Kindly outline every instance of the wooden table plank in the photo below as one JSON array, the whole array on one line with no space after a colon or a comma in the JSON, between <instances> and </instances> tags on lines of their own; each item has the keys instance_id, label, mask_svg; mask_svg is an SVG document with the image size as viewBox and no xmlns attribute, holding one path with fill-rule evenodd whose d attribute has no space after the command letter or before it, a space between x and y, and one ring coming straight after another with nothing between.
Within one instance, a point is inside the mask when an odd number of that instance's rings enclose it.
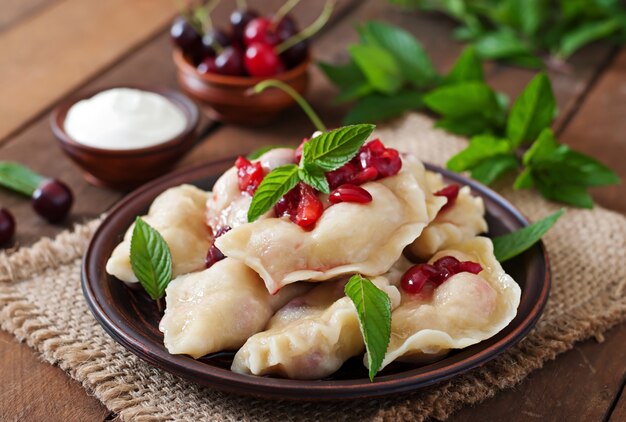
<instances>
[{"instance_id":1,"label":"wooden table plank","mask_svg":"<svg viewBox=\"0 0 626 422\"><path fill-rule=\"evenodd\" d=\"M176 12L171 0L112 0L104 1L66 0L54 4L43 12L3 32L0 38L0 91L3 95L0 101L0 141L34 118L53 102L91 77L166 25Z\"/></svg>"},{"instance_id":2,"label":"wooden table plank","mask_svg":"<svg viewBox=\"0 0 626 422\"><path fill-rule=\"evenodd\" d=\"M626 166L624 162L626 155L626 88L626 48L623 48L616 57L614 61L602 75L587 97L570 123L563 131L560 138L570 146L597 158L616 171L623 180L623 184L595 190L594 197L598 203L626 214Z\"/></svg>"},{"instance_id":3,"label":"wooden table plank","mask_svg":"<svg viewBox=\"0 0 626 422\"><path fill-rule=\"evenodd\" d=\"M6 30L9 26L13 26L22 20L31 17L36 14L39 13L47 7L60 0L3 0L2 7L2 12L0 15L0 32Z\"/></svg>"},{"instance_id":4,"label":"wooden table plank","mask_svg":"<svg viewBox=\"0 0 626 422\"><path fill-rule=\"evenodd\" d=\"M2 368L2 381L0 385L0 421L16 421L94 421L103 420L110 412L95 398L86 394L82 386L69 378L65 372L59 368L42 362L31 349L17 342L14 336L4 331L0 331L0 368Z\"/></svg>"},{"instance_id":5,"label":"wooden table plank","mask_svg":"<svg viewBox=\"0 0 626 422\"><path fill-rule=\"evenodd\" d=\"M624 386L624 382L626 382L625 378L623 384L622 382L623 388L621 394L614 408L609 420L611 422L621 422L626 421L626 386Z\"/></svg>"}]
</instances>

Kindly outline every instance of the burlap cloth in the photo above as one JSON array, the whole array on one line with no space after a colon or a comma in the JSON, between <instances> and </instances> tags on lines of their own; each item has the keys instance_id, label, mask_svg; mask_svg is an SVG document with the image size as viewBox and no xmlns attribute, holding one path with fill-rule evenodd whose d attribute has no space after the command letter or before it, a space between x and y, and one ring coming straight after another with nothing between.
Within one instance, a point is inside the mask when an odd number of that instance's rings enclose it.
<instances>
[{"instance_id":1,"label":"burlap cloth","mask_svg":"<svg viewBox=\"0 0 626 422\"><path fill-rule=\"evenodd\" d=\"M80 288L80 268L81 256L98 221L94 221L58 236L55 240L44 239L33 246L0 256L0 321L3 329L11 332L39 352L45 360L62 368L124 420L248 421L253 420L422 420L429 417L443 419L462 406L478 403L494 395L498 390L513 386L548 360L573 347L575 342L594 336L602 340L601 333L626 318L626 220L622 215L597 207L593 211L570 209L545 238L553 269L553 286L548 307L534 330L515 347L482 367L434 387L412 393L382 399L332 403L297 403L266 401L231 395L198 386L149 366L112 340L96 322L87 307ZM414 152L423 160L441 165L466 142L433 129L430 121L423 116L410 115L378 132L386 143ZM503 187L501 192L533 220L542 217L560 208L529 191L517 192Z\"/></svg>"}]
</instances>

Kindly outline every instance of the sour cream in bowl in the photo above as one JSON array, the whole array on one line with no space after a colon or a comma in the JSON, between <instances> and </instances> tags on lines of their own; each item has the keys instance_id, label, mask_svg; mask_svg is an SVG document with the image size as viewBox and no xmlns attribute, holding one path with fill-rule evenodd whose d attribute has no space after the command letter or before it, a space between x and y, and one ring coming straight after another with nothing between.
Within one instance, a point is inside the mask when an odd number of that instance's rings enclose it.
<instances>
[{"instance_id":1,"label":"sour cream in bowl","mask_svg":"<svg viewBox=\"0 0 626 422\"><path fill-rule=\"evenodd\" d=\"M168 171L177 160L193 146L195 132L199 119L198 109L194 102L178 91L158 88L116 87L62 102L53 112L51 118L51 127L63 150L83 171L85 178L92 183L127 190Z\"/></svg>"}]
</instances>

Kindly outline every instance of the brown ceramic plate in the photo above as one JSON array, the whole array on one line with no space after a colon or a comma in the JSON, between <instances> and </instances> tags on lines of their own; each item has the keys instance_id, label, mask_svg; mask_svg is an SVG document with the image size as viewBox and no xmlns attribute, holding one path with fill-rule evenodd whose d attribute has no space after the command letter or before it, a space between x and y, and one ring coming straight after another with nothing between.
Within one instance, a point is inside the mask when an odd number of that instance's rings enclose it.
<instances>
[{"instance_id":1,"label":"brown ceramic plate","mask_svg":"<svg viewBox=\"0 0 626 422\"><path fill-rule=\"evenodd\" d=\"M151 365L201 384L230 392L277 399L312 400L337 400L381 396L421 388L444 380L484 364L522 339L538 320L547 301L550 284L549 260L541 242L521 255L505 263L504 267L521 286L522 294L517 316L506 328L494 337L468 348L452 352L442 360L420 367L403 364L391 364L370 383L360 358L351 359L335 374L325 380L303 381L243 375L231 372L229 368L233 353L219 353L196 360L186 356L168 354L162 342L162 335L158 329L159 314L154 303L140 290L131 289L105 272L105 264L112 251L136 216L145 213L153 199L165 189L184 183L190 183L209 190L219 175L233 164L233 158L165 176L133 192L116 205L96 232L85 255L83 264L82 285L86 299L97 320L114 339ZM506 200L486 187L453 173L428 165L429 169L442 173L447 181L471 186L473 193L484 199L491 237L519 229L527 224L525 218Z\"/></svg>"}]
</instances>

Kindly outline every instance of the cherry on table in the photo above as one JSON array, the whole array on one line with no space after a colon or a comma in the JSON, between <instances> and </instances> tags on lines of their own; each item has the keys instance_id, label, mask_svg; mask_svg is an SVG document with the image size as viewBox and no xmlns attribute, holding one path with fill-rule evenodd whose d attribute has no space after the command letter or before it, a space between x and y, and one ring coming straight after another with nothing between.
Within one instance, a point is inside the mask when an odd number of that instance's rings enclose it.
<instances>
[{"instance_id":1,"label":"cherry on table","mask_svg":"<svg viewBox=\"0 0 626 422\"><path fill-rule=\"evenodd\" d=\"M202 38L201 42L202 46L202 54L204 57L217 55L219 51L223 48L230 46L232 42L230 38L224 31L218 29L214 29L208 31Z\"/></svg>"},{"instance_id":2,"label":"cherry on table","mask_svg":"<svg viewBox=\"0 0 626 422\"><path fill-rule=\"evenodd\" d=\"M275 75L282 72L284 70L284 66L273 47L269 45L256 42L252 44L246 49L244 62L246 70L251 76L262 77L267 77Z\"/></svg>"},{"instance_id":3,"label":"cherry on table","mask_svg":"<svg viewBox=\"0 0 626 422\"><path fill-rule=\"evenodd\" d=\"M245 71L244 62L241 51L235 47L231 46L225 48L215 59L215 72L226 75L245 75Z\"/></svg>"},{"instance_id":4,"label":"cherry on table","mask_svg":"<svg viewBox=\"0 0 626 422\"><path fill-rule=\"evenodd\" d=\"M32 199L32 204L35 211L42 217L50 222L57 222L66 217L73 203L73 196L69 187L62 182L55 179L47 179L41 184L33 194Z\"/></svg>"},{"instance_id":5,"label":"cherry on table","mask_svg":"<svg viewBox=\"0 0 626 422\"><path fill-rule=\"evenodd\" d=\"M170 29L170 37L173 43L178 47L186 54L194 56L201 46L201 36L185 18L179 16L174 21Z\"/></svg>"},{"instance_id":6,"label":"cherry on table","mask_svg":"<svg viewBox=\"0 0 626 422\"><path fill-rule=\"evenodd\" d=\"M12 239L14 235L16 226L14 217L8 209L4 208L0 208L0 245L8 243Z\"/></svg>"},{"instance_id":7,"label":"cherry on table","mask_svg":"<svg viewBox=\"0 0 626 422\"><path fill-rule=\"evenodd\" d=\"M252 20L247 24L244 33L244 42L248 47L254 43L264 44L268 46L274 46L278 44L280 40L271 21L267 18L258 17Z\"/></svg>"},{"instance_id":8,"label":"cherry on table","mask_svg":"<svg viewBox=\"0 0 626 422\"><path fill-rule=\"evenodd\" d=\"M251 9L245 9L243 10L235 10L230 16L230 25L231 23L234 38L239 42L242 43L244 42L244 34L246 27L251 21L260 16L257 12Z\"/></svg>"}]
</instances>

